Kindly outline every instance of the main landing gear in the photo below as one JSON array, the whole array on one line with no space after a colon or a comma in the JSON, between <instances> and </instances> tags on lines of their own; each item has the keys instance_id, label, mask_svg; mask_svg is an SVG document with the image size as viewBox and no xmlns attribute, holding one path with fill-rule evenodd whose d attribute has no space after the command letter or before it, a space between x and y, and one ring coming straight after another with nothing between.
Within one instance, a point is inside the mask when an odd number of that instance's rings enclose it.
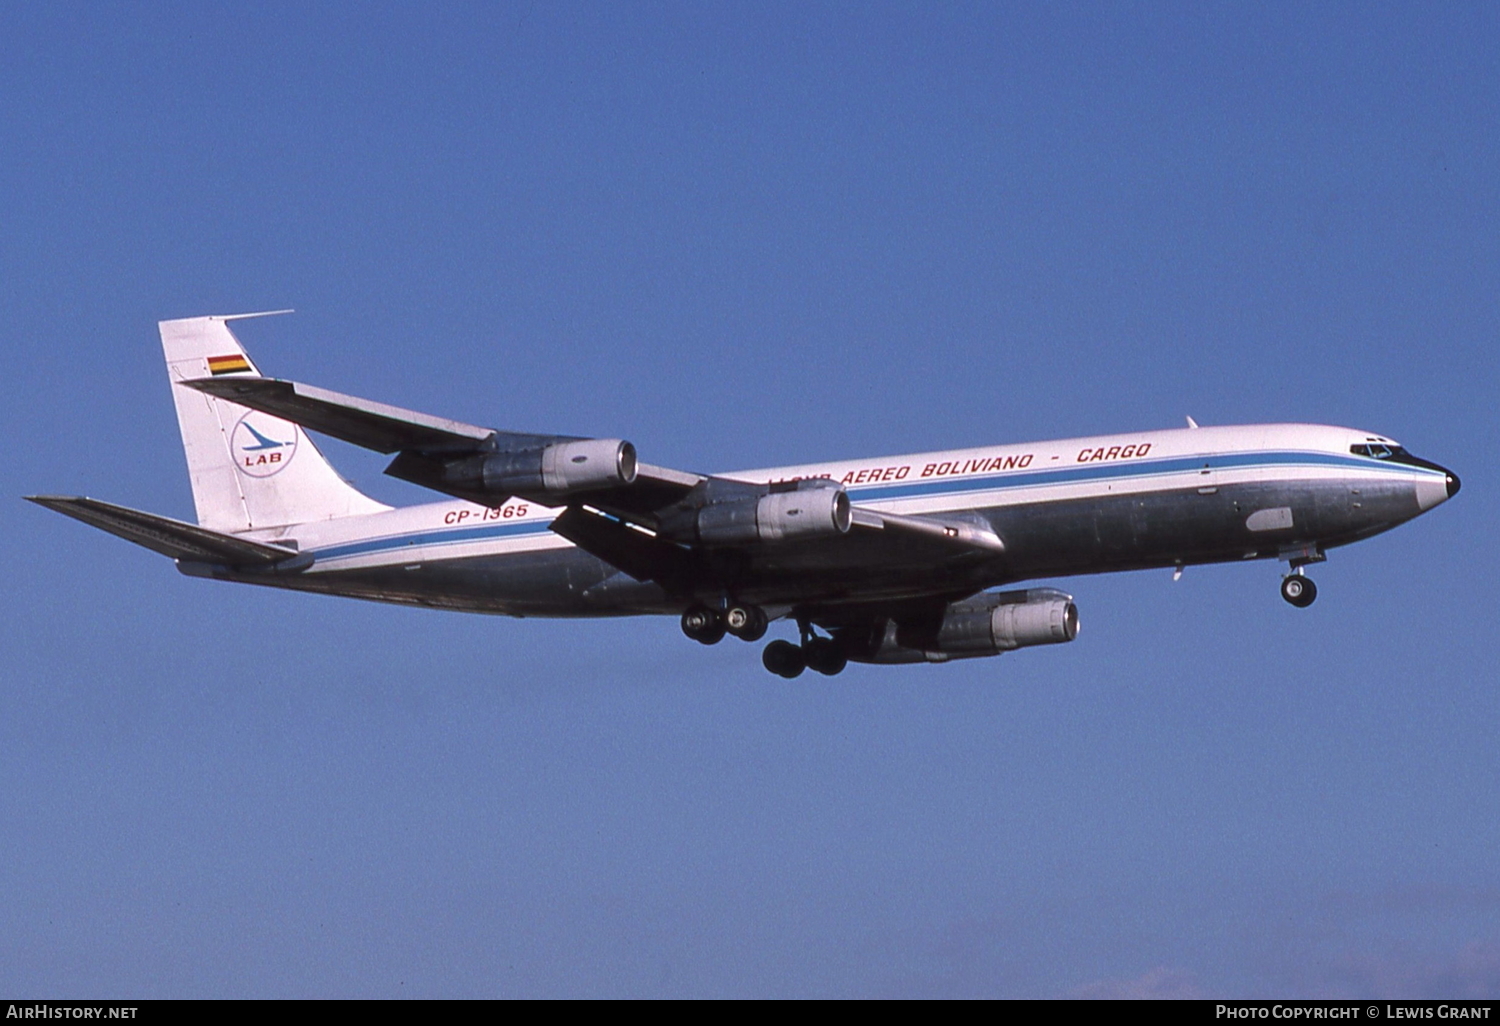
<instances>
[{"instance_id":1,"label":"main landing gear","mask_svg":"<svg viewBox=\"0 0 1500 1026\"><path fill-rule=\"evenodd\" d=\"M784 640L777 640L768 644L763 653L763 664L770 672L787 679L793 679L807 669L829 676L839 674L848 664L847 656L837 642L830 639L813 638L800 646Z\"/></svg>"},{"instance_id":2,"label":"main landing gear","mask_svg":"<svg viewBox=\"0 0 1500 1026\"><path fill-rule=\"evenodd\" d=\"M681 625L683 632L687 637L706 645L715 644L722 640L726 632L726 628L718 613L701 604L690 607L682 614Z\"/></svg>"},{"instance_id":3,"label":"main landing gear","mask_svg":"<svg viewBox=\"0 0 1500 1026\"><path fill-rule=\"evenodd\" d=\"M763 651L763 663L770 672L787 679L795 678L808 669L829 676L840 673L847 665L848 657L843 647L835 640L817 636L809 623L799 621L801 644L781 640L771 641ZM716 644L728 634L748 642L757 641L767 633L768 617L760 606L735 603L720 611L697 603L682 613L681 624L685 636L706 645Z\"/></svg>"},{"instance_id":4,"label":"main landing gear","mask_svg":"<svg viewBox=\"0 0 1500 1026\"><path fill-rule=\"evenodd\" d=\"M796 645L784 640L777 640L768 644L763 653L763 665L772 673L787 679L793 679L809 668L828 677L838 674L847 666L848 658L842 646L836 640L817 637L812 631L810 625L802 624L802 644Z\"/></svg>"},{"instance_id":5,"label":"main landing gear","mask_svg":"<svg viewBox=\"0 0 1500 1026\"><path fill-rule=\"evenodd\" d=\"M748 642L758 641L766 632L769 621L765 613L759 606L734 604L721 613L702 605L691 606L683 614L681 620L682 630L686 636L703 644L712 645L722 640L726 633Z\"/></svg>"}]
</instances>

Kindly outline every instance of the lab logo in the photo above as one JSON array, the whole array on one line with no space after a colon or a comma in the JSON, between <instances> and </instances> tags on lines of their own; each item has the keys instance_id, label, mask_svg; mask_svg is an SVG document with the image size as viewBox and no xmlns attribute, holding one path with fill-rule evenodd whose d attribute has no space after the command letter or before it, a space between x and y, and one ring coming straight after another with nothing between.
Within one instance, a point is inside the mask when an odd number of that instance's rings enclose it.
<instances>
[{"instance_id":1,"label":"lab logo","mask_svg":"<svg viewBox=\"0 0 1500 1026\"><path fill-rule=\"evenodd\" d=\"M296 426L262 413L253 411L240 419L231 435L231 447L237 468L244 474L254 477L266 477L276 474L290 462L298 446L299 432Z\"/></svg>"}]
</instances>

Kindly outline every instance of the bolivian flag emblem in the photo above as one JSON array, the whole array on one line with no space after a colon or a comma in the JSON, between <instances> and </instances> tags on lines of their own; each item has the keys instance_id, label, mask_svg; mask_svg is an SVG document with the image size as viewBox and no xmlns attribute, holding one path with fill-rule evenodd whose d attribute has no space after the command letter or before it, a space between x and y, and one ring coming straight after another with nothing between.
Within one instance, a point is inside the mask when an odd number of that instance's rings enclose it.
<instances>
[{"instance_id":1,"label":"bolivian flag emblem","mask_svg":"<svg viewBox=\"0 0 1500 1026\"><path fill-rule=\"evenodd\" d=\"M224 356L208 357L208 366L212 376L251 371L251 368L246 358L240 354L233 354Z\"/></svg>"}]
</instances>

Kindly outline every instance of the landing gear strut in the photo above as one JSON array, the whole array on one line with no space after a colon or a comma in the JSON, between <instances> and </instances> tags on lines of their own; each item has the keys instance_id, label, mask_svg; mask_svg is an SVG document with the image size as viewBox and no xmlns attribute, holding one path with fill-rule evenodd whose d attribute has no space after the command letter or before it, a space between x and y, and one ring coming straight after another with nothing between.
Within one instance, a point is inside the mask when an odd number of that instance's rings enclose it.
<instances>
[{"instance_id":1,"label":"landing gear strut","mask_svg":"<svg viewBox=\"0 0 1500 1026\"><path fill-rule=\"evenodd\" d=\"M1316 598L1317 590L1315 583L1309 578L1304 575L1299 567L1283 579L1280 586L1281 594L1284 600L1296 607L1303 608L1310 606Z\"/></svg>"}]
</instances>

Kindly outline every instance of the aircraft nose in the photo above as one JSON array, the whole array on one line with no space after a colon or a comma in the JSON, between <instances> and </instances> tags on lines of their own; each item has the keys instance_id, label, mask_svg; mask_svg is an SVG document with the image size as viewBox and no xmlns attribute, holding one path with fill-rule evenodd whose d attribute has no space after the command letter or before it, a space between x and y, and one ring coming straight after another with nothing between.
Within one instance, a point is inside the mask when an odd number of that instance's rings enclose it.
<instances>
[{"instance_id":1,"label":"aircraft nose","mask_svg":"<svg viewBox=\"0 0 1500 1026\"><path fill-rule=\"evenodd\" d=\"M1431 470L1440 471L1444 476L1441 480L1434 474L1427 475L1416 483L1416 497L1420 511L1424 512L1446 501L1456 495L1462 485L1458 476L1439 464L1429 462L1424 465Z\"/></svg>"}]
</instances>

